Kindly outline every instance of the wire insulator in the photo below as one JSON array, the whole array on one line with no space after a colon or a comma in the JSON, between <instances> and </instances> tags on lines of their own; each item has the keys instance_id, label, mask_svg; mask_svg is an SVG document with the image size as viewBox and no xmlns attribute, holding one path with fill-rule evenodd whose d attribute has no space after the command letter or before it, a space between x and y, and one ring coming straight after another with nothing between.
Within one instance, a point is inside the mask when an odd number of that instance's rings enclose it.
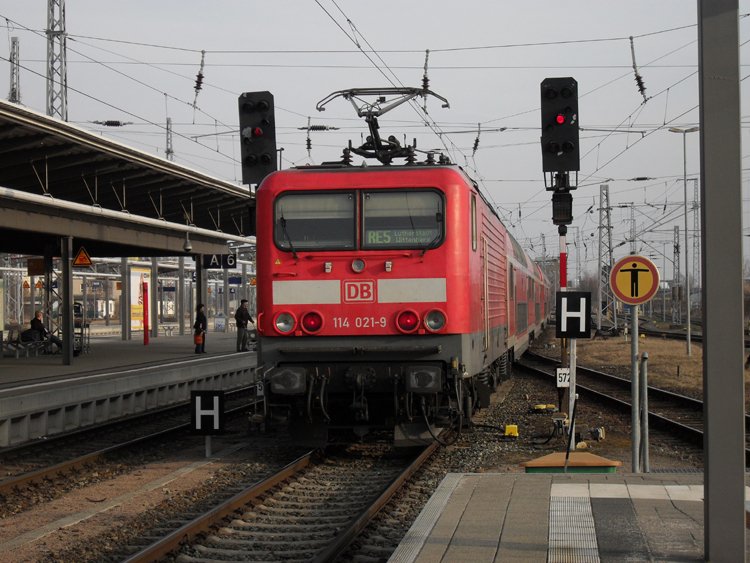
<instances>
[{"instance_id":1,"label":"wire insulator","mask_svg":"<svg viewBox=\"0 0 750 563\"><path fill-rule=\"evenodd\" d=\"M426 92L428 92L429 88L428 66L429 54L430 53L429 49L426 49L425 54L425 58L423 78L422 83L423 95L423 110L426 115L428 113L426 108L427 101L427 97Z\"/></svg>"},{"instance_id":2,"label":"wire insulator","mask_svg":"<svg viewBox=\"0 0 750 563\"><path fill-rule=\"evenodd\" d=\"M107 120L103 121L93 121L94 124L101 125L108 127L121 127L132 124L132 122L125 122L118 120Z\"/></svg>"},{"instance_id":3,"label":"wire insulator","mask_svg":"<svg viewBox=\"0 0 750 563\"><path fill-rule=\"evenodd\" d=\"M204 76L203 72L205 64L205 50L201 50L201 61L200 65L199 70L196 76L195 87L194 85L195 95L193 105L194 110L197 106L197 99L199 92L202 88Z\"/></svg>"},{"instance_id":4,"label":"wire insulator","mask_svg":"<svg viewBox=\"0 0 750 563\"><path fill-rule=\"evenodd\" d=\"M639 93L641 94L645 104L648 100L648 97L646 95L646 90L645 85L643 79L639 73L636 62L634 47L634 42L633 35L629 37L630 42L632 62L635 78Z\"/></svg>"},{"instance_id":5,"label":"wire insulator","mask_svg":"<svg viewBox=\"0 0 750 563\"><path fill-rule=\"evenodd\" d=\"M425 52L425 57L424 70L422 84L423 90L429 90L428 63L430 50L428 48Z\"/></svg>"}]
</instances>

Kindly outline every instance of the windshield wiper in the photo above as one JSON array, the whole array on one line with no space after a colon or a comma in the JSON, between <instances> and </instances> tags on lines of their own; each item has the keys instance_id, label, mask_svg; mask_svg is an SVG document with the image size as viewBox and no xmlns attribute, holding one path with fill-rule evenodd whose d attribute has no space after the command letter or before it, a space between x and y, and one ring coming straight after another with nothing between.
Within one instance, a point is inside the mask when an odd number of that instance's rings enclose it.
<instances>
[{"instance_id":1,"label":"windshield wiper","mask_svg":"<svg viewBox=\"0 0 750 563\"><path fill-rule=\"evenodd\" d=\"M437 232L434 238L422 249L421 256L424 256L427 250L432 249L435 244L439 241L442 236L442 232L441 228L443 221L443 217L442 213L438 211L436 214L436 220L438 227Z\"/></svg>"},{"instance_id":2,"label":"windshield wiper","mask_svg":"<svg viewBox=\"0 0 750 563\"><path fill-rule=\"evenodd\" d=\"M293 244L290 236L287 229L287 221L282 214L279 221L282 229L283 236L284 235L287 242L292 253L293 258L296 260L298 257Z\"/></svg>"}]
</instances>

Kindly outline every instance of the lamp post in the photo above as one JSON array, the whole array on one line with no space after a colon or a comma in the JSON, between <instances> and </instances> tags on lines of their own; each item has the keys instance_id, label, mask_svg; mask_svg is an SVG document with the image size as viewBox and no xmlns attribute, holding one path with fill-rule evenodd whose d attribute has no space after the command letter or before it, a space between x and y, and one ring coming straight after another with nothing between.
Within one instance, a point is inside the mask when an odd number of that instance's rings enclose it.
<instances>
[{"instance_id":1,"label":"lamp post","mask_svg":"<svg viewBox=\"0 0 750 563\"><path fill-rule=\"evenodd\" d=\"M699 131L699 127L695 126L690 128L684 129L673 127L668 129L670 132L683 134L683 155L684 205L685 227L685 250L684 248L685 262L686 292L687 324L687 355L691 357L691 305L689 275L689 263L688 259L689 255L688 240L688 210L686 160L686 134Z\"/></svg>"}]
</instances>

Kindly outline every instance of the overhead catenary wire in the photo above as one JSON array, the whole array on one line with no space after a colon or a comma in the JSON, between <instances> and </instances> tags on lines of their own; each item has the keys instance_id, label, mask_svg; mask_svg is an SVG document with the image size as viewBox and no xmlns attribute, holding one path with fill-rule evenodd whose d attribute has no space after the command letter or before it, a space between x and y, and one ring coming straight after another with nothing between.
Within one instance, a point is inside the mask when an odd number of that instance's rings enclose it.
<instances>
[{"instance_id":1,"label":"overhead catenary wire","mask_svg":"<svg viewBox=\"0 0 750 563\"><path fill-rule=\"evenodd\" d=\"M435 53L442 52L473 51L518 48L570 45L592 43L612 42L628 40L630 36L616 36L595 38L567 40L467 46L436 48L430 50ZM212 49L205 52L212 54L336 54L359 53L363 50L319 49ZM171 45L81 34L68 33L66 37L74 39L78 38L106 42L191 53L200 53L201 49ZM669 28L633 35L634 38L642 38L696 28L698 24L688 24L686 25ZM378 52L390 54L408 54L425 52L419 49L382 49ZM740 14L740 18L748 17L749 13ZM28 31L39 31L43 34L44 30L32 30Z\"/></svg>"},{"instance_id":2,"label":"overhead catenary wire","mask_svg":"<svg viewBox=\"0 0 750 563\"><path fill-rule=\"evenodd\" d=\"M607 161L605 157L602 161L601 166L597 166L593 172L586 177L586 185L594 185L587 183L592 181L599 171L605 169L614 159ZM624 122L622 127L616 128L616 132L612 134L618 134L626 131L626 126L631 124L636 125L637 117L634 117L634 114L630 114ZM482 138L482 142L481 147L478 148L479 151L490 149L493 147L502 146L517 146L520 144L496 145L492 145L491 143L487 143L488 140L492 140L492 136L488 137ZM349 33L354 35L355 39L361 43L362 49L354 50L348 51L354 53L359 53L363 50L367 50L368 48L357 34L356 27L354 26L348 26L352 28ZM442 129L443 132L447 135L455 135L459 132L448 130L444 124L440 123L439 125ZM233 131L228 130L226 131L219 131L219 134L226 136L234 134ZM484 126L486 127L482 127L482 133L490 133L490 127ZM511 45L500 46L496 45L494 46L486 46L489 48L503 48L511 46ZM485 182L498 181L502 180L496 180L488 179L483 176L482 179L483 183ZM461 149L465 152L467 151L467 144L465 141L462 145ZM667 106L668 108L669 96L669 89L665 93L665 97L667 101ZM397 52L396 50L381 50L380 53L384 53ZM402 67L395 67L392 65L388 67L391 71L396 70ZM186 52L193 53L197 53L201 51L195 49L191 49ZM421 121L413 125L415 127L419 127L424 125ZM526 213L526 208L524 211L524 218L531 217L532 215ZM430 65L433 69L438 67L434 63L432 60ZM641 35L634 35L635 38L647 36L649 34L643 34ZM421 53L425 50L420 49L418 50L413 50L414 53ZM431 49L436 53L442 52L442 49ZM665 117L663 125L666 124L667 118L666 120L667 114L665 109ZM615 158L623 154L626 151L621 151ZM694 27L692 26L683 26L678 29L683 29L687 27ZM201 143L196 143L202 147L207 146ZM625 39L623 38L609 38L616 40ZM626 76L632 76L632 70ZM478 133L479 128L472 130ZM472 162L474 159L475 154L472 154ZM308 53L307 50L303 50L302 53ZM606 141L607 137L603 137L603 141ZM213 53L214 51L209 50L208 53ZM631 148L635 143L629 145ZM474 162L475 168L476 170L476 162ZM474 50L472 48L465 50ZM153 124L153 122L148 122L149 124ZM637 133L640 135L643 133L639 132ZM667 29L662 32L668 31ZM268 66L274 66L273 64ZM605 87L603 84L601 87ZM528 129L534 129L533 127ZM318 146L316 143L316 149ZM530 144L535 144L533 143L527 143ZM530 181L535 181L533 180L527 180ZM415 66L414 68L419 68ZM346 29L346 26L343 28ZM311 53L313 51L309 51Z\"/></svg>"},{"instance_id":3,"label":"overhead catenary wire","mask_svg":"<svg viewBox=\"0 0 750 563\"><path fill-rule=\"evenodd\" d=\"M69 84L68 89L91 100L121 112L157 128L165 129L165 126L148 119L123 108L119 107L93 95L74 87ZM208 146L198 142L183 134L176 133L177 136L196 144L204 148L209 148L212 152L216 152ZM45 76L23 65L20 65L24 70L42 78L46 79ZM220 152L220 154L228 159L236 162L235 158ZM10 62L8 58L0 55L0 60Z\"/></svg>"},{"instance_id":4,"label":"overhead catenary wire","mask_svg":"<svg viewBox=\"0 0 750 563\"><path fill-rule=\"evenodd\" d=\"M341 14L347 21L352 29L352 33L358 34L367 45L372 53L376 56L391 75L390 77L370 56L368 52L361 48L356 38L349 34L328 10L323 6L319 0L314 1L334 23L347 37L351 41L360 48L360 50L371 63L386 79L394 88L397 84L403 87L403 84L395 73L389 68L387 64L361 33L357 29L353 22L348 17L334 0L331 0ZM448 153L451 153L446 143L446 138L428 114L424 114L426 124L438 138ZM419 115L421 110L412 100L409 105L416 110ZM454 147L456 146L448 139Z\"/></svg>"}]
</instances>

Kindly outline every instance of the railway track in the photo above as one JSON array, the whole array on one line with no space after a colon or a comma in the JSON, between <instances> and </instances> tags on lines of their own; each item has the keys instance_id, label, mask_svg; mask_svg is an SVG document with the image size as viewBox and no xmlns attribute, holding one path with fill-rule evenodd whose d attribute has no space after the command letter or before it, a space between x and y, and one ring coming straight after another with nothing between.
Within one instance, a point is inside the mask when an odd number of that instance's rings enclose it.
<instances>
[{"instance_id":1,"label":"railway track","mask_svg":"<svg viewBox=\"0 0 750 563\"><path fill-rule=\"evenodd\" d=\"M686 329L684 326L676 328L664 329L657 328L652 322L647 319L641 319L639 326L639 332L648 336L656 337L673 340L680 340L685 341L687 337ZM703 343L702 326L694 322L691 326L691 342L696 343ZM744 335L744 346L746 350L750 349L750 336ZM623 320L624 326L630 327L630 321L626 316Z\"/></svg>"},{"instance_id":2,"label":"railway track","mask_svg":"<svg viewBox=\"0 0 750 563\"><path fill-rule=\"evenodd\" d=\"M680 435L702 449L703 443L703 401L655 387L648 386L649 425L658 428ZM630 412L631 380L583 367L578 365L576 369L576 388L579 393L590 396ZM554 377L555 370L560 361L527 351L519 362L525 368L545 376ZM750 466L750 416L745 415L746 449L746 465Z\"/></svg>"},{"instance_id":3,"label":"railway track","mask_svg":"<svg viewBox=\"0 0 750 563\"><path fill-rule=\"evenodd\" d=\"M155 413L149 413L68 434L7 449L0 452L0 495L5 495L43 481L59 478L67 473L95 463L116 453L139 447L151 441L186 432L190 428L188 406L181 405ZM255 386L251 386L227 394L227 415L231 416L246 412L254 395Z\"/></svg>"},{"instance_id":4,"label":"railway track","mask_svg":"<svg viewBox=\"0 0 750 563\"><path fill-rule=\"evenodd\" d=\"M276 474L242 491L222 504L187 522L178 529L125 559L130 563L137 563L175 557L177 562L190 563L220 559L241 560L331 561L341 554L388 501L433 454L438 446L434 442L418 455L407 460L392 456L390 448L355 446L342 453L318 459L313 451L289 464Z\"/></svg>"}]
</instances>

